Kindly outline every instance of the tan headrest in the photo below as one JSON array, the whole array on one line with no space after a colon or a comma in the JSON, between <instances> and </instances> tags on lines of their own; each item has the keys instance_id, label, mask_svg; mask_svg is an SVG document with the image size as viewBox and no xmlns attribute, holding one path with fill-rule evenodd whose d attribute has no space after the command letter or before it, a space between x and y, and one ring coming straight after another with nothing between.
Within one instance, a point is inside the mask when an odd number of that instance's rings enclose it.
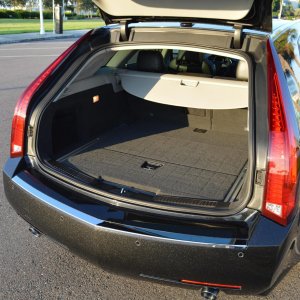
<instances>
[{"instance_id":1,"label":"tan headrest","mask_svg":"<svg viewBox=\"0 0 300 300\"><path fill-rule=\"evenodd\" d=\"M248 81L249 73L248 69L248 65L247 62L243 61L239 61L238 66L237 64L236 75L236 79L239 80L244 81Z\"/></svg>"}]
</instances>

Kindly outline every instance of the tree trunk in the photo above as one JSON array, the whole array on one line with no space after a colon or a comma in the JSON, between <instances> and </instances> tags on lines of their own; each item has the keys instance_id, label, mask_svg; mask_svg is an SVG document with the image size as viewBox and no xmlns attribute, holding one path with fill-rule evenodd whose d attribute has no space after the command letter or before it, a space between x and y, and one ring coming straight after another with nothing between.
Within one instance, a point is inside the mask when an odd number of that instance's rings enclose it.
<instances>
[{"instance_id":1,"label":"tree trunk","mask_svg":"<svg viewBox=\"0 0 300 300\"><path fill-rule=\"evenodd\" d=\"M280 3L280 7L278 15L278 19L281 19L282 15L283 5L283 0L281 0Z\"/></svg>"}]
</instances>

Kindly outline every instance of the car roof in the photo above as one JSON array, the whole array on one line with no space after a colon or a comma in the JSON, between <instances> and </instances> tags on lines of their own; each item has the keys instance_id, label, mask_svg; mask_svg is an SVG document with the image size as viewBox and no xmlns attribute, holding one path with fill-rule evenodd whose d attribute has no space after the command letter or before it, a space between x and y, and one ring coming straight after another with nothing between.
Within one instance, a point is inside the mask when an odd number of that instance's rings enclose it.
<instances>
[{"instance_id":1,"label":"car roof","mask_svg":"<svg viewBox=\"0 0 300 300\"><path fill-rule=\"evenodd\" d=\"M291 25L294 21L287 20L277 19L273 19L273 33L277 31L280 27L282 29L283 27L287 27Z\"/></svg>"},{"instance_id":2,"label":"car roof","mask_svg":"<svg viewBox=\"0 0 300 300\"><path fill-rule=\"evenodd\" d=\"M273 19L273 27L272 38L274 39L283 32L290 27L300 22L300 20L287 20L277 19Z\"/></svg>"}]
</instances>

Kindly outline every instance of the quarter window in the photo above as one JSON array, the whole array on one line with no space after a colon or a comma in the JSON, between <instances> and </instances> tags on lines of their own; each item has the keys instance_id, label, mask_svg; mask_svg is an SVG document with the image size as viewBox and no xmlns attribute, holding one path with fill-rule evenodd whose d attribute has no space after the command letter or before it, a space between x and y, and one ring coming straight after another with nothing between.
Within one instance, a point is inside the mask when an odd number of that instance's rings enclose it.
<instances>
[{"instance_id":1,"label":"quarter window","mask_svg":"<svg viewBox=\"0 0 300 300\"><path fill-rule=\"evenodd\" d=\"M287 84L291 97L293 101L295 113L298 121L298 125L300 126L300 37L299 32L296 28L292 28L280 34L276 39L274 43L285 75Z\"/></svg>"}]
</instances>

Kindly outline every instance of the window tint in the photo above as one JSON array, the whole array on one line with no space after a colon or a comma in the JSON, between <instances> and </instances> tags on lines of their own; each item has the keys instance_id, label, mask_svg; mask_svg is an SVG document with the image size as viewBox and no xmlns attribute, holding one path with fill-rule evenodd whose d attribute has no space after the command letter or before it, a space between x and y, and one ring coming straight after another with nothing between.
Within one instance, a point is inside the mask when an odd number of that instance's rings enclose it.
<instances>
[{"instance_id":1,"label":"window tint","mask_svg":"<svg viewBox=\"0 0 300 300\"><path fill-rule=\"evenodd\" d=\"M300 37L298 28L295 27L288 30L279 35L276 39L274 43L285 75L288 87L291 97L293 101L295 112L299 126L300 124L300 50Z\"/></svg>"}]
</instances>

